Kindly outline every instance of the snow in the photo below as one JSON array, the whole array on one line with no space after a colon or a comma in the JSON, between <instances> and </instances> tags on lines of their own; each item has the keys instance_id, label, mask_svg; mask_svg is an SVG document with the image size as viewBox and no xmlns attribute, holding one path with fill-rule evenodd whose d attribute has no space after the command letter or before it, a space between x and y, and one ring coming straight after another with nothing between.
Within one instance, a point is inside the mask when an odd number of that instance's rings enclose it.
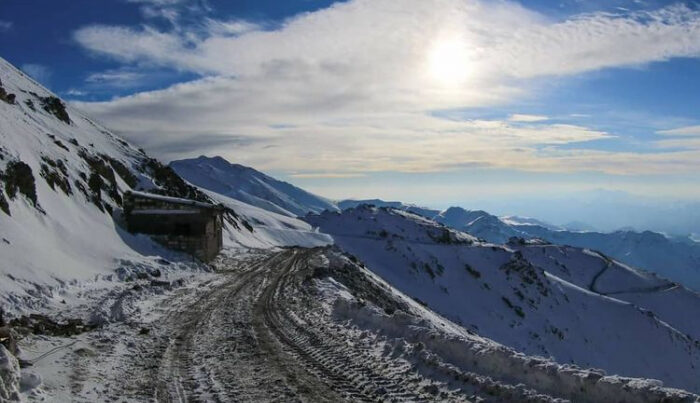
<instances>
[{"instance_id":1,"label":"snow","mask_svg":"<svg viewBox=\"0 0 700 403\"><path fill-rule=\"evenodd\" d=\"M0 345L0 401L6 401L19 400L20 376L21 378L18 360L2 345Z\"/></svg>"},{"instance_id":2,"label":"snow","mask_svg":"<svg viewBox=\"0 0 700 403\"><path fill-rule=\"evenodd\" d=\"M681 283L696 290L700 290L700 245L668 238L664 235L648 231L643 232L621 231L610 233L563 231L554 231L537 226L517 227L527 233L529 237L538 237L554 243L588 248L598 250L629 265L654 272L664 277Z\"/></svg>"},{"instance_id":3,"label":"snow","mask_svg":"<svg viewBox=\"0 0 700 403\"><path fill-rule=\"evenodd\" d=\"M39 174L42 156L64 160L70 175L76 177L87 168L84 161L77 156L78 149L68 141L75 138L78 143L100 152L114 156L129 166L136 162L139 152L118 142L116 138L103 134L100 128L68 106L68 111L73 123L69 126L43 110L39 104L34 112L25 104L25 100L37 98L21 91L32 91L43 97L50 94L4 61L0 61L0 78L7 91L17 95L16 106L0 102L0 145L8 154L0 164L1 169L7 163L8 157L18 159L30 165L35 177L39 204L46 214L42 214L21 196L10 202L11 217L0 212L0 235L7 241L0 244L0 253L3 257L2 272L18 281L0 281L0 292L17 291L22 288L17 282L54 285L74 279L88 279L97 274L109 273L115 269L113 257L137 258L138 254L127 246L111 218L87 200L75 189L71 197L51 188ZM63 143L69 151L56 146L47 133Z\"/></svg>"},{"instance_id":4,"label":"snow","mask_svg":"<svg viewBox=\"0 0 700 403\"><path fill-rule=\"evenodd\" d=\"M457 207L449 209L437 216L436 220L455 229L466 232L495 243L504 243L514 236L527 239L540 238L555 244L566 245L599 250L614 258L633 266L656 272L660 275L682 283L688 287L700 290L700 245L671 239L661 234L648 231L643 232L621 231L610 233L572 231L562 230L536 220L511 217L499 218L484 212L468 211ZM475 214L481 216L480 220L473 219Z\"/></svg>"},{"instance_id":5,"label":"snow","mask_svg":"<svg viewBox=\"0 0 700 403\"><path fill-rule=\"evenodd\" d=\"M200 187L275 213L295 217L304 215L310 212L320 212L324 210L338 211L338 209L331 201L307 192L288 183L277 180L251 168L236 164L232 164L220 157L208 158L200 155L200 158L174 161L170 165L178 174L191 183Z\"/></svg>"},{"instance_id":6,"label":"snow","mask_svg":"<svg viewBox=\"0 0 700 403\"><path fill-rule=\"evenodd\" d=\"M398 210L406 211L423 216L424 217L433 219L441 211L412 204L408 204L398 201L385 201L378 199L363 199L359 200L351 199L347 199L338 202L337 205L342 210L359 207L359 206L364 204L379 207L389 207Z\"/></svg>"},{"instance_id":7,"label":"snow","mask_svg":"<svg viewBox=\"0 0 700 403\"><path fill-rule=\"evenodd\" d=\"M0 300L6 311L13 315L60 304L62 292L72 287L107 286L114 279L124 279L135 272L157 269L162 271L199 270L198 264L193 264L189 256L165 249L146 236L129 233L118 225L120 209L103 190L101 198L115 209L113 216L97 207L89 197L80 192L76 184L92 172L88 162L80 155L105 156L122 163L137 179L142 188L156 188L152 179L138 169L148 157L135 147L115 136L70 106L65 107L72 123L68 124L43 109L40 98L54 95L5 61L0 58L0 79L5 90L16 95L15 105L0 102L0 170L4 171L9 160L21 160L30 166L35 180L38 208L21 195L10 201L2 188L0 192L9 202L10 216L0 210L0 272L4 278L0 282ZM42 164L46 159L63 162L73 194L67 195L60 188L52 189L40 173ZM131 189L115 171L116 184L120 195Z\"/></svg>"},{"instance_id":8,"label":"snow","mask_svg":"<svg viewBox=\"0 0 700 403\"><path fill-rule=\"evenodd\" d=\"M410 211L425 216L459 231L465 232L490 242L501 244L508 242L511 237L519 237L527 240L540 239L556 244L573 246L598 250L624 263L653 272L700 292L700 243L692 242L692 237L682 238L669 238L661 234L648 231L641 232L621 231L606 233L591 231L569 231L543 222L536 219L513 216L497 217L481 210L469 210L459 207L451 207L441 212L398 202L389 202L373 199L371 200L348 200L337 203L343 209L356 207L362 204L389 207L404 211Z\"/></svg>"},{"instance_id":9,"label":"snow","mask_svg":"<svg viewBox=\"0 0 700 403\"><path fill-rule=\"evenodd\" d=\"M228 228L225 239L225 245L229 247L267 248L292 246L311 247L331 245L333 241L329 235L321 233L315 230L307 223L299 219L285 215L279 214L262 209L214 192L202 189L208 196L227 207L232 209L253 227L252 233L244 229L239 231Z\"/></svg>"},{"instance_id":10,"label":"snow","mask_svg":"<svg viewBox=\"0 0 700 403\"><path fill-rule=\"evenodd\" d=\"M348 319L359 328L377 332L404 343L418 343L435 355L428 355L427 363L432 374L447 370L445 364L452 365L467 372L471 385L488 384L494 399L525 401L535 397L539 401L550 401L551 397L562 396L570 398L574 401L618 401L651 402L665 400L691 401L695 398L679 390L663 388L663 382L657 380L630 378L608 375L602 370L581 368L574 365L562 364L540 357L527 356L487 339L479 337L430 311L379 278L367 268L360 268L360 272L406 304L408 311L389 314L366 302L360 304L345 287L331 279L319 282L319 287L326 300L335 298L333 306L334 314L339 320ZM425 365L425 355L414 358L414 367ZM456 379L466 375L452 372ZM536 393L528 387L536 387ZM440 365L441 359L447 362Z\"/></svg>"},{"instance_id":11,"label":"snow","mask_svg":"<svg viewBox=\"0 0 700 403\"><path fill-rule=\"evenodd\" d=\"M535 226L539 226L553 230L561 230L561 228L531 217L509 216L498 217L501 221L511 226L516 226L520 225L524 226L529 225Z\"/></svg>"},{"instance_id":12,"label":"snow","mask_svg":"<svg viewBox=\"0 0 700 403\"><path fill-rule=\"evenodd\" d=\"M35 389L21 393L33 400L66 401L143 401L176 396L186 400L229 400L233 396L245 400L307 400L288 384L289 380L303 378L306 392L333 386L357 398L357 390L376 397L386 392L386 400L425 400L432 386L432 400L457 401L488 399L495 401L591 402L606 401L652 402L659 401L691 402L698 396L665 387L659 380L629 378L527 355L477 335L427 309L366 268L357 265L334 249L250 251L240 254L228 249L218 263L227 271L184 277L180 286L162 291L141 281L139 290L121 284L110 291L88 292L79 299L71 299L62 313L85 317L100 306L121 312L99 329L67 339L36 335L22 341L23 357L35 363L30 372L22 371L21 377ZM269 348L269 336L283 332L288 336L276 340L290 349ZM323 267L328 276L293 276ZM291 377L280 376L279 367L297 369ZM288 259L303 256L309 256L300 265L290 264ZM257 308L262 304L275 314L267 316ZM391 314L378 301L398 307ZM360 299L358 293L370 291L372 298ZM411 393L423 393L422 398L411 399ZM345 271L345 276L337 276L338 269ZM36 387L35 380L42 379L41 387ZM33 361L48 351L52 354ZM322 364L319 374L312 370ZM151 329L145 336L139 330ZM229 303L234 293L236 304ZM309 369L316 379L308 378Z\"/></svg>"},{"instance_id":13,"label":"snow","mask_svg":"<svg viewBox=\"0 0 700 403\"><path fill-rule=\"evenodd\" d=\"M580 366L600 368L612 374L660 379L667 385L697 392L700 388L700 352L696 325L681 321L681 314L672 314L672 308L685 305L691 313L700 308L700 297L689 291L677 291L677 297L663 290L667 281L609 260L597 253L572 247L509 244L502 246L478 242L466 243L442 243L427 234L440 227L423 218L395 210L359 207L341 213L326 213L307 217L305 221L332 235L336 244L359 259L389 284L447 318L478 334L529 355L552 357L559 363L574 363ZM624 299L626 294L602 295L601 291L618 291L646 289L654 297L646 299L643 293L637 293L629 301ZM597 279L593 290L588 286L603 269L607 269ZM452 231L451 238L458 239L469 236ZM662 298L653 294L655 290L665 294ZM377 235L384 230L384 237Z\"/></svg>"},{"instance_id":14,"label":"snow","mask_svg":"<svg viewBox=\"0 0 700 403\"><path fill-rule=\"evenodd\" d=\"M212 208L217 207L210 203L199 202L199 201L181 198L166 196L156 194L137 191L131 191L127 192L140 198L143 198L161 201L169 203L185 205L203 208Z\"/></svg>"}]
</instances>

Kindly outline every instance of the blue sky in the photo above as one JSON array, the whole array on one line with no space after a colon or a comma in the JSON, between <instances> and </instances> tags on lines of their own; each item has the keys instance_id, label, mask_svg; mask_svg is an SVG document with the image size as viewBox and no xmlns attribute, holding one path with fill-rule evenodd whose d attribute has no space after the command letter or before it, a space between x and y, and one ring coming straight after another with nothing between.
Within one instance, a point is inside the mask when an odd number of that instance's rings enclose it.
<instances>
[{"instance_id":1,"label":"blue sky","mask_svg":"<svg viewBox=\"0 0 700 403\"><path fill-rule=\"evenodd\" d=\"M68 2L5 0L0 7L0 55L19 67L120 134L165 160L215 154L263 170L330 197L378 197L400 199L438 206L508 196L605 189L676 199L697 199L700 194L700 113L700 7L692 3L648 1L579 1L491 2L472 0L405 0L301 1L73 0Z\"/></svg>"}]
</instances>

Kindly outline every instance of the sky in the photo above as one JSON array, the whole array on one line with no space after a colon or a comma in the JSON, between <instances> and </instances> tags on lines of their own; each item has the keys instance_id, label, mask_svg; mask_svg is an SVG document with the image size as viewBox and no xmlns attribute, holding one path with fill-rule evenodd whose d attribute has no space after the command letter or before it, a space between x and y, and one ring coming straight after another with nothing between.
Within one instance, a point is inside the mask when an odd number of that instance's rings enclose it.
<instances>
[{"instance_id":1,"label":"sky","mask_svg":"<svg viewBox=\"0 0 700 403\"><path fill-rule=\"evenodd\" d=\"M432 206L486 204L507 199L575 195L582 192L619 191L660 200L700 200L700 6L697 2L609 1L350 0L341 2L309 0L99 0L48 1L0 0L0 55L111 129L166 161L203 155L220 155L231 161L248 165L330 198L394 198Z\"/></svg>"}]
</instances>

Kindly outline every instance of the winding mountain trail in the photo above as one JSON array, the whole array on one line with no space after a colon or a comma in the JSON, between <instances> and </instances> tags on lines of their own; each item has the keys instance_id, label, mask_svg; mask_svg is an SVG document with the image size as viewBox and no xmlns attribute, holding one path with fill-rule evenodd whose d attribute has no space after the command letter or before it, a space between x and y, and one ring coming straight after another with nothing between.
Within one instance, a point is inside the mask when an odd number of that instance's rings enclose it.
<instances>
[{"instance_id":1,"label":"winding mountain trail","mask_svg":"<svg viewBox=\"0 0 700 403\"><path fill-rule=\"evenodd\" d=\"M678 288L680 286L676 283L670 282L656 286L648 287L631 287L626 289L611 291L602 291L597 288L597 283L602 275L606 273L606 271L612 267L612 262L608 261L593 277L588 288L591 291L606 296L622 294L639 293L658 293L667 292Z\"/></svg>"},{"instance_id":2,"label":"winding mountain trail","mask_svg":"<svg viewBox=\"0 0 700 403\"><path fill-rule=\"evenodd\" d=\"M692 401L693 395L617 378L605 378L600 374L527 357L474 335L430 312L400 294L352 260L330 248L292 249L272 251L252 250L245 254L225 254L216 262L217 272L146 302L139 321L119 323L94 333L86 333L70 358L69 387L60 398L71 401L168 402L463 402L467 401L524 402L602 401L614 395L619 402Z\"/></svg>"},{"instance_id":3,"label":"winding mountain trail","mask_svg":"<svg viewBox=\"0 0 700 403\"><path fill-rule=\"evenodd\" d=\"M349 332L340 325L331 322L316 298L303 285L314 274L308 263L318 250L292 249L281 252L262 254L246 262L222 262L224 280L192 299L175 297L168 301L169 311L154 326L152 337L124 362L125 371L132 375L119 387L134 394L132 398L171 402L204 401L309 401L433 401L437 400L466 401L466 397L457 390L449 391L444 384L417 374L408 361L386 354L383 344L361 332ZM133 374L138 374L138 384L132 384Z\"/></svg>"},{"instance_id":4,"label":"winding mountain trail","mask_svg":"<svg viewBox=\"0 0 700 403\"><path fill-rule=\"evenodd\" d=\"M596 284L599 279L612 265L611 261L607 261L603 267L594 275L588 288L591 291L595 293L602 294L601 292L596 289Z\"/></svg>"}]
</instances>

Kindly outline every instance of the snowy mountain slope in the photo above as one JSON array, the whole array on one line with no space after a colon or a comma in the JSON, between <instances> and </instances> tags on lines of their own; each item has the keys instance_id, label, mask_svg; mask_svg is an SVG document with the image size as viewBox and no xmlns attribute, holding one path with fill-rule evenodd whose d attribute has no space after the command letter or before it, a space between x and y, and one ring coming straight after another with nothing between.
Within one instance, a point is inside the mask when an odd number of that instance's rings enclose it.
<instances>
[{"instance_id":1,"label":"snowy mountain slope","mask_svg":"<svg viewBox=\"0 0 700 403\"><path fill-rule=\"evenodd\" d=\"M233 198L269 211L290 216L302 216L310 212L318 213L324 210L337 211L337 207L330 201L312 194L285 182L277 180L254 169L240 165L231 163L220 157L210 157L201 156L197 158L174 161L169 164L178 174L191 183L208 190Z\"/></svg>"},{"instance_id":2,"label":"snowy mountain slope","mask_svg":"<svg viewBox=\"0 0 700 403\"><path fill-rule=\"evenodd\" d=\"M604 371L593 369L582 369L570 364L557 364L551 360L535 356L527 356L474 333L445 319L395 288L362 264L351 258L351 262L346 262L345 266L356 265L356 273L365 276L372 282L376 283L381 292L361 295L352 290L353 284L340 277L325 287L338 295L333 312L341 319L349 318L361 328L381 332L394 339L409 343L419 340L421 344L458 368L467 369L472 373L487 374L492 382L501 383L496 379L507 379L525 389L534 385L536 390L574 401L590 401L594 402L613 401L659 401L681 399L673 396L679 390L659 388L659 382L648 379L626 379L615 376L605 376ZM533 395L504 393L500 387L495 387L486 399L497 401L549 401L542 393L536 399ZM391 295L400 302L401 315L390 314L380 301L389 299L381 293ZM460 378L456 373L450 373L456 379ZM478 380L474 379L472 385L478 385ZM470 388L463 388L462 392L467 392ZM697 399L691 396L686 401ZM471 399L478 401L474 394ZM344 288L345 283L350 289Z\"/></svg>"},{"instance_id":3,"label":"snowy mountain slope","mask_svg":"<svg viewBox=\"0 0 700 403\"><path fill-rule=\"evenodd\" d=\"M357 207L364 204L379 207L388 207L399 210L411 212L428 218L432 218L440 213L440 210L431 209L411 204L407 204L397 201L386 201L379 199L363 199L359 200L351 199L347 199L338 202L337 204L340 209L344 210Z\"/></svg>"},{"instance_id":4,"label":"snowy mountain slope","mask_svg":"<svg viewBox=\"0 0 700 403\"><path fill-rule=\"evenodd\" d=\"M550 224L540 220L533 218L529 217L511 216L504 216L499 219L510 226L517 226L521 225L523 226L534 225L539 226L553 230L563 230L564 228ZM583 223L578 225L584 225ZM568 227L565 228L569 229Z\"/></svg>"},{"instance_id":5,"label":"snowy mountain slope","mask_svg":"<svg viewBox=\"0 0 700 403\"><path fill-rule=\"evenodd\" d=\"M308 223L296 218L268 211L222 195L211 191L202 190L209 196L217 202L234 210L238 216L245 222L243 226L245 230L236 230L232 228L228 228L225 239L225 246L234 247L263 248L295 246L306 247L314 247L332 244L333 240L329 235L315 231Z\"/></svg>"},{"instance_id":6,"label":"snowy mountain slope","mask_svg":"<svg viewBox=\"0 0 700 403\"><path fill-rule=\"evenodd\" d=\"M161 255L176 262L180 255L163 249L145 236L131 235L115 224L112 214L118 215L123 192L132 188L145 189L175 196L208 200L204 194L187 184L171 170L135 147L117 137L56 97L50 92L0 58L0 79L2 88L0 100L0 215L0 269L3 279L0 283L0 292L4 300L14 293L29 297L51 292L43 286L61 286L77 280L93 279L98 275L112 275L117 268L124 275L133 267L145 265L158 266Z\"/></svg>"},{"instance_id":7,"label":"snowy mountain slope","mask_svg":"<svg viewBox=\"0 0 700 403\"><path fill-rule=\"evenodd\" d=\"M563 280L589 291L633 304L654 314L661 320L695 340L700 340L700 322L687 319L700 315L700 294L685 288L681 285L659 277L654 274L619 263L598 252L568 246L531 244L524 242L510 242L507 246L522 253L525 258L533 264L540 267L556 267L549 272Z\"/></svg>"},{"instance_id":8,"label":"snowy mountain slope","mask_svg":"<svg viewBox=\"0 0 700 403\"><path fill-rule=\"evenodd\" d=\"M567 231L532 219L524 219L516 217L506 217L500 218L482 211L472 211L457 207L452 207L435 216L435 220L454 229L466 232L493 243L506 243L512 237L531 239L539 238L555 244L567 245L598 250L624 263L651 271L700 291L700 243L670 239L661 234L650 232L619 231L611 233Z\"/></svg>"},{"instance_id":9,"label":"snowy mountain slope","mask_svg":"<svg viewBox=\"0 0 700 403\"><path fill-rule=\"evenodd\" d=\"M343 209L356 207L362 204L367 204L379 207L389 207L412 212L431 218L438 222L460 231L466 232L493 243L506 243L512 237L531 239L539 238L555 244L567 245L598 250L624 263L652 271L700 292L700 244L689 238L669 238L661 234L652 232L619 231L608 233L568 230L531 218L512 216L498 217L481 210L467 210L460 207L451 207L443 211L439 211L397 202L390 202L374 199L372 200L350 200L337 203Z\"/></svg>"},{"instance_id":10,"label":"snowy mountain slope","mask_svg":"<svg viewBox=\"0 0 700 403\"><path fill-rule=\"evenodd\" d=\"M537 237L555 243L595 249L630 265L653 271L663 276L700 291L700 243L686 242L670 239L661 234L648 231L641 232L627 231L619 231L611 233L560 231L554 231L538 226L514 226L519 230L526 233L530 237Z\"/></svg>"},{"instance_id":11,"label":"snowy mountain slope","mask_svg":"<svg viewBox=\"0 0 700 403\"><path fill-rule=\"evenodd\" d=\"M399 290L448 318L483 336L530 355L552 356L558 362L601 368L609 373L661 379L666 385L700 391L700 334L694 326L681 323L678 315L665 316L674 305L683 304L692 312L697 312L700 296L686 291L675 297L671 294L657 299L655 292L663 293L668 283L642 272L633 270L587 250L568 248L557 251L558 260L547 258L549 245L515 245L501 246L478 242L472 237L407 212L369 207L359 207L341 213L324 213L307 217L309 223L332 235L337 245L361 259L369 268ZM635 289L634 304L616 295L605 296L586 287L595 279L594 290L610 292Z\"/></svg>"},{"instance_id":12,"label":"snowy mountain slope","mask_svg":"<svg viewBox=\"0 0 700 403\"><path fill-rule=\"evenodd\" d=\"M512 237L525 236L524 233L506 224L497 217L480 210L466 210L460 207L451 207L446 210L441 212L434 219L438 222L455 229L469 233L486 240L497 243L505 243Z\"/></svg>"}]
</instances>

